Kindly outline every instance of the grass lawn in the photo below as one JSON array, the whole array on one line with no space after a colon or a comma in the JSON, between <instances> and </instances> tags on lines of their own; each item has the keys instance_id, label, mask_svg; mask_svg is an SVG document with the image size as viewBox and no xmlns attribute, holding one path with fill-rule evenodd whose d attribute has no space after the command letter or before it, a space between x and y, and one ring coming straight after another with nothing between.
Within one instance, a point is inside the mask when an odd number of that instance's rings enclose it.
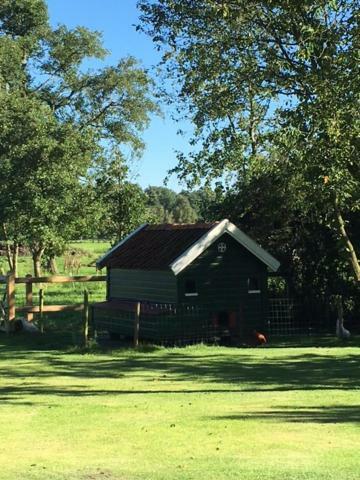
<instances>
[{"instance_id":1,"label":"grass lawn","mask_svg":"<svg viewBox=\"0 0 360 480\"><path fill-rule=\"evenodd\" d=\"M200 479L289 480L356 480L360 479L359 341L355 339L349 346L342 347L331 345L321 347L245 349L197 346L185 348L148 348L135 352L123 349L83 354L75 351L51 349L49 336L29 338L2 336L0 340L0 475L0 479L93 480L101 479L136 480Z\"/></svg>"}]
</instances>

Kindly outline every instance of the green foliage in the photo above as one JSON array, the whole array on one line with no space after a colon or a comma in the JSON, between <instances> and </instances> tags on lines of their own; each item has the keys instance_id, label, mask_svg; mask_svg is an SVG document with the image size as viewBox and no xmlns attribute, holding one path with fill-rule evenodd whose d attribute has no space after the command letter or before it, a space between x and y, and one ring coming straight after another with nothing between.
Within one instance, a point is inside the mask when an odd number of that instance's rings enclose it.
<instances>
[{"instance_id":1,"label":"green foliage","mask_svg":"<svg viewBox=\"0 0 360 480\"><path fill-rule=\"evenodd\" d=\"M67 238L70 233L72 221L78 207L77 196L82 187L78 180L89 165L89 155L82 154L88 147L88 138L66 124L60 124L55 120L48 107L35 98L17 96L15 92L10 95L0 93L0 122L3 127L0 134L1 140L1 163L2 169L0 202L3 221L8 224L11 237L30 245L51 243L56 241L61 227L63 238Z\"/></svg>"},{"instance_id":2,"label":"green foliage","mask_svg":"<svg viewBox=\"0 0 360 480\"><path fill-rule=\"evenodd\" d=\"M209 189L205 189L190 191L183 191L177 194L169 188L151 186L144 190L147 198L147 204L151 217L151 223L195 223L206 219L207 208L213 192Z\"/></svg>"},{"instance_id":3,"label":"green foliage","mask_svg":"<svg viewBox=\"0 0 360 480\"><path fill-rule=\"evenodd\" d=\"M30 245L37 264L46 249L53 250L89 226L89 215L94 213L92 190L88 185L90 173L104 158L128 153L139 156L143 147L141 133L149 121L149 114L158 111L150 92L153 82L132 57L121 60L114 66L107 66L96 71L86 71L83 67L84 61L90 58L102 60L107 53L102 46L100 34L79 26L73 29L62 26L51 29L44 0L5 0L0 7L0 169L0 224L5 225L8 239ZM123 193L124 200L134 193L126 189Z\"/></svg>"},{"instance_id":4,"label":"green foliage","mask_svg":"<svg viewBox=\"0 0 360 480\"><path fill-rule=\"evenodd\" d=\"M48 19L46 6L42 0L3 0L0 6L0 27L3 33L13 38L19 38L34 37L34 41L41 36L48 28Z\"/></svg>"},{"instance_id":5,"label":"green foliage","mask_svg":"<svg viewBox=\"0 0 360 480\"><path fill-rule=\"evenodd\" d=\"M146 207L146 196L139 185L131 183L127 179L127 168L121 158L118 157L107 163L96 173L94 185L96 212L96 224L97 236L108 239L114 243L118 242L140 225L149 221L150 213Z\"/></svg>"},{"instance_id":6,"label":"green foliage","mask_svg":"<svg viewBox=\"0 0 360 480\"><path fill-rule=\"evenodd\" d=\"M162 187L151 186L144 190L147 197L147 203L152 213L154 219L154 223L170 223L174 220L173 211L176 201L176 193L168 188Z\"/></svg>"},{"instance_id":7,"label":"green foliage","mask_svg":"<svg viewBox=\"0 0 360 480\"><path fill-rule=\"evenodd\" d=\"M197 220L197 216L191 205L189 200L186 196L179 194L177 197L174 207L174 219L175 223L193 223Z\"/></svg>"},{"instance_id":8,"label":"green foliage","mask_svg":"<svg viewBox=\"0 0 360 480\"><path fill-rule=\"evenodd\" d=\"M182 179L186 179L192 185L227 176L230 183L240 176L246 176L249 163L263 152L265 139L265 121L269 106L269 91L261 82L263 76L259 71L254 57L257 53L251 37L251 30L232 13L232 4L229 4L226 15L222 15L221 10L228 2L222 2L222 6L205 0L197 2L187 1L167 1L161 2L144 0L138 3L142 12L143 28L165 49L164 58L167 71L174 80L172 86L178 93L177 101L181 102L179 109L183 115L191 118L196 128L194 137L191 142L195 149L188 155L179 154L179 165L174 170ZM250 14L246 2L237 2L239 9L244 8Z\"/></svg>"},{"instance_id":9,"label":"green foliage","mask_svg":"<svg viewBox=\"0 0 360 480\"><path fill-rule=\"evenodd\" d=\"M217 196L217 191L207 187L189 191L185 190L181 192L181 195L184 196L188 199L191 206L195 212L198 221L202 221L204 222L219 219L213 217L213 208L216 203L221 201Z\"/></svg>"}]
</instances>

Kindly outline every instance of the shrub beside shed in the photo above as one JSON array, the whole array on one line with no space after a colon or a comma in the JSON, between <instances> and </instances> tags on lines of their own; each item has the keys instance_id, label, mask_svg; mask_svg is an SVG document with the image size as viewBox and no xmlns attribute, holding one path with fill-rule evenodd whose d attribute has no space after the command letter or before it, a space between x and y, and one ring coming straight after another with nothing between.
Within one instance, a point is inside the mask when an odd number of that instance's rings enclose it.
<instances>
[{"instance_id":1,"label":"shrub beside shed","mask_svg":"<svg viewBox=\"0 0 360 480\"><path fill-rule=\"evenodd\" d=\"M107 300L93 306L93 318L97 329L105 329L120 335L131 335L133 328L133 314L135 302L141 302L140 338L156 341L186 341L209 340L214 337L230 337L243 338L255 329L266 330L267 296L267 279L269 271L276 272L280 263L227 219L220 222L205 224L143 225L136 230L112 249L97 262L98 269L107 268Z\"/></svg>"}]
</instances>

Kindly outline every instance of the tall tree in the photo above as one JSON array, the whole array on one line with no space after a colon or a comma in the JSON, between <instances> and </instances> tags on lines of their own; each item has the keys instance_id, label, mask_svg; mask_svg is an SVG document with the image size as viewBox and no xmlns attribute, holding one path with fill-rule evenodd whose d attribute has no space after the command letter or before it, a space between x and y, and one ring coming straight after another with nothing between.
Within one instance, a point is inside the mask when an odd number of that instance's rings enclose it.
<instances>
[{"instance_id":1,"label":"tall tree","mask_svg":"<svg viewBox=\"0 0 360 480\"><path fill-rule=\"evenodd\" d=\"M0 123L2 127L0 134L1 151L0 207L2 214L3 230L8 240L13 239L15 249L17 244L27 244L33 253L34 271L39 276L42 255L46 246L55 244L59 238L67 238L71 227L77 221L81 186L79 179L89 165L89 155L84 155L88 146L88 137L77 132L67 125L59 125L53 117L49 109L36 99L26 97L18 97L14 91L11 95L0 95ZM16 262L11 266L15 269Z\"/></svg>"},{"instance_id":2,"label":"tall tree","mask_svg":"<svg viewBox=\"0 0 360 480\"><path fill-rule=\"evenodd\" d=\"M87 71L83 67L84 61L91 58L101 61L107 53L102 46L100 34L81 27L70 29L64 26L51 28L48 19L45 0L3 0L0 7L0 168L0 218L8 239L13 240L15 247L18 242L26 242L32 250L35 273L39 275L42 254L46 248L53 248L58 239L66 239L78 221L83 222L79 215L84 199L84 184L89 170L112 151L121 156L124 146L135 155L141 152L143 145L140 135L148 123L150 114L157 110L150 93L151 81L146 73L132 57L121 60L115 65Z\"/></svg>"},{"instance_id":3,"label":"tall tree","mask_svg":"<svg viewBox=\"0 0 360 480\"><path fill-rule=\"evenodd\" d=\"M101 238L105 238L109 240L114 244L118 242L141 224L147 223L151 215L146 205L146 196L139 185L130 182L127 177L128 169L122 157L116 156L111 161L107 161L105 168L101 168L95 175L95 183L94 187L95 197L96 214L93 220L96 224L97 233Z\"/></svg>"}]
</instances>

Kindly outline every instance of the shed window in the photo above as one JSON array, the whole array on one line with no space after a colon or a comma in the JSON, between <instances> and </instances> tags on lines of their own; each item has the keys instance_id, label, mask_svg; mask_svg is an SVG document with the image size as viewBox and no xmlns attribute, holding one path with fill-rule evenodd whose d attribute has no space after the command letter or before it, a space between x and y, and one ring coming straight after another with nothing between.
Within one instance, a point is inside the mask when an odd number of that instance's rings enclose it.
<instances>
[{"instance_id":1,"label":"shed window","mask_svg":"<svg viewBox=\"0 0 360 480\"><path fill-rule=\"evenodd\" d=\"M185 283L185 296L198 296L198 294L195 280L186 280Z\"/></svg>"},{"instance_id":2,"label":"shed window","mask_svg":"<svg viewBox=\"0 0 360 480\"><path fill-rule=\"evenodd\" d=\"M248 293L261 293L259 281L260 280L256 277L249 277L248 280Z\"/></svg>"}]
</instances>

